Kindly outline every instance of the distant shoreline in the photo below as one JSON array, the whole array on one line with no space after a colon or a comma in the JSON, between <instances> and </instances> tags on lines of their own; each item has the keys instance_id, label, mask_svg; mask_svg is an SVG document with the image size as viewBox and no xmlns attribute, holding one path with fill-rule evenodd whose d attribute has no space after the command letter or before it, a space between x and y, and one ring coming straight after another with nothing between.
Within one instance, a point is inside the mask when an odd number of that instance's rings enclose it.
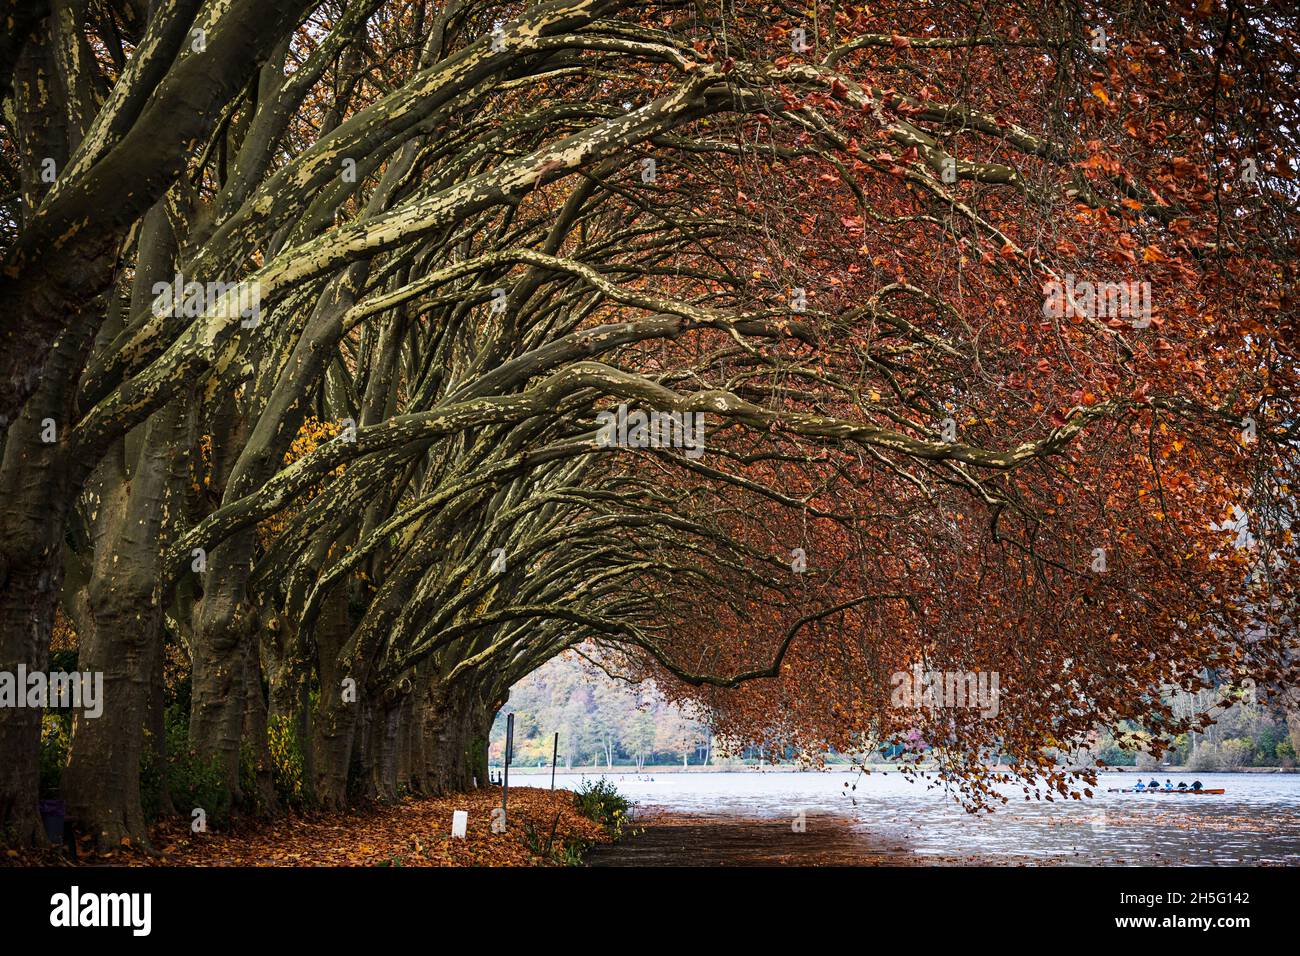
<instances>
[{"instance_id":1,"label":"distant shoreline","mask_svg":"<svg viewBox=\"0 0 1300 956\"><path fill-rule=\"evenodd\" d=\"M714 766L694 765L687 767L673 765L639 768L633 766L556 768L556 776L645 775L680 773L742 773L849 772L858 769L852 764L829 764L822 768L779 765ZM1193 770L1180 766L1171 766L1142 770L1132 767L1108 767L1098 769L1104 774L1117 773L1130 773L1146 776L1193 775L1202 776L1233 773L1286 774L1300 773L1300 768L1264 767L1245 767L1228 770ZM510 769L512 776L525 776L550 775L551 767L528 767L512 765ZM899 765L870 765L868 769L874 772L900 771ZM916 769L929 771L935 768L921 764ZM501 766L490 766L493 773L500 774Z\"/></svg>"}]
</instances>

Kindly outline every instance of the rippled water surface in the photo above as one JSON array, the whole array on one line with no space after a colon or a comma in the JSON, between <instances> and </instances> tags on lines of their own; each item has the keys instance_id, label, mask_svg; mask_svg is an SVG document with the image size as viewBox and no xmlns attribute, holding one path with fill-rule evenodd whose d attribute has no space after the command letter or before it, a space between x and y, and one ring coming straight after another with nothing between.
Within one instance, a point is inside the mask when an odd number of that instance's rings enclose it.
<instances>
[{"instance_id":1,"label":"rippled water surface","mask_svg":"<svg viewBox=\"0 0 1300 956\"><path fill-rule=\"evenodd\" d=\"M1300 774L1201 774L1204 786L1228 791L1222 796L1133 795L1104 792L1107 787L1128 786L1138 778L1132 774L1102 775L1098 794L1092 800L1025 803L1019 787L1003 788L1012 801L990 814L970 815L940 789L928 789L895 773L861 775L849 770L817 773L778 772L607 774L619 789L641 806L694 814L792 819L801 809L810 818L829 812L849 816L865 840L891 850L938 857L973 856L1025 862L1224 865L1300 864ZM549 786L549 777L512 776L511 784ZM577 787L579 775L559 774L557 786Z\"/></svg>"}]
</instances>

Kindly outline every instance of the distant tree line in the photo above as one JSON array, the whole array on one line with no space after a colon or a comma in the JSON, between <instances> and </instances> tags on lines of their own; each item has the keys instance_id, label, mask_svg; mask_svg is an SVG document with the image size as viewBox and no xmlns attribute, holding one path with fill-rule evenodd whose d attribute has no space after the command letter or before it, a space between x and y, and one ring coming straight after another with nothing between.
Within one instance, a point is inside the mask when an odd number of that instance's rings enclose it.
<instances>
[{"instance_id":1,"label":"distant tree line","mask_svg":"<svg viewBox=\"0 0 1300 956\"><path fill-rule=\"evenodd\" d=\"M510 699L498 714L492 730L489 762L499 765L502 759L507 713L515 713L513 766L550 764L555 733L559 733L558 765L566 769L576 766L650 766L670 764L703 764L713 760L714 741L709 727L662 697L652 682L632 683L611 679L576 655L565 655L552 660L511 688Z\"/></svg>"},{"instance_id":2,"label":"distant tree line","mask_svg":"<svg viewBox=\"0 0 1300 956\"><path fill-rule=\"evenodd\" d=\"M1295 712L1281 705L1260 702L1247 692L1222 693L1218 690L1204 690L1194 694L1176 691L1167 696L1166 701L1176 712L1199 713L1218 705L1216 721L1200 732L1190 731L1176 737L1172 748L1159 762L1167 765L1184 766L1197 771L1234 770L1246 767L1295 767L1300 740L1300 723ZM1110 766L1155 767L1157 760L1139 749L1119 746L1112 734L1104 733L1098 737L1097 757Z\"/></svg>"}]
</instances>

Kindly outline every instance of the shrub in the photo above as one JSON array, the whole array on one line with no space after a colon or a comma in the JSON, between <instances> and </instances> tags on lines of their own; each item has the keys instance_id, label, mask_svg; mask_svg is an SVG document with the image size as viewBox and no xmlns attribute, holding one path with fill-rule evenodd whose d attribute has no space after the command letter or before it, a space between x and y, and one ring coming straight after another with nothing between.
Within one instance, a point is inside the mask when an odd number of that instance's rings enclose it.
<instances>
[{"instance_id":1,"label":"shrub","mask_svg":"<svg viewBox=\"0 0 1300 956\"><path fill-rule=\"evenodd\" d=\"M164 788L169 793L177 812L188 816L194 808L202 808L210 825L219 826L229 821L230 807L225 795L218 759L204 761L189 747L186 708L178 703L168 708L165 719L167 761L159 767L147 732L140 772L141 803L147 819L154 820L160 813ZM285 806L301 808L307 804L304 782L304 758L293 721L288 718L277 718L268 725L268 747L272 763L272 777L276 793ZM260 806L255 751L245 744L240 755L241 787L255 814L268 808Z\"/></svg>"},{"instance_id":2,"label":"shrub","mask_svg":"<svg viewBox=\"0 0 1300 956\"><path fill-rule=\"evenodd\" d=\"M245 740L240 746L239 775L240 790L242 794L242 806L254 816L261 816L269 810L263 797L263 792L259 785L259 765L257 750Z\"/></svg>"},{"instance_id":3,"label":"shrub","mask_svg":"<svg viewBox=\"0 0 1300 956\"><path fill-rule=\"evenodd\" d=\"M144 733L144 748L142 754L140 768L140 788L141 804L146 820L151 822L159 817L165 781L166 765L160 765L155 755L151 732L146 729Z\"/></svg>"},{"instance_id":4,"label":"shrub","mask_svg":"<svg viewBox=\"0 0 1300 956\"><path fill-rule=\"evenodd\" d=\"M584 815L605 827L616 840L621 838L624 828L631 820L631 804L606 778L602 777L594 781L584 780L576 792L575 797L577 808Z\"/></svg>"},{"instance_id":5,"label":"shrub","mask_svg":"<svg viewBox=\"0 0 1300 956\"><path fill-rule=\"evenodd\" d=\"M530 850L534 855L551 862L564 863L566 859L564 843L557 847L555 841L560 816L558 812L553 820L548 833L544 840L531 821L525 818L523 825L525 838ZM582 850L578 849L578 859Z\"/></svg>"},{"instance_id":6,"label":"shrub","mask_svg":"<svg viewBox=\"0 0 1300 956\"><path fill-rule=\"evenodd\" d=\"M302 808L306 802L304 787L304 756L295 721L288 717L273 717L268 724L268 745L271 761L272 776L276 794L284 807Z\"/></svg>"},{"instance_id":7,"label":"shrub","mask_svg":"<svg viewBox=\"0 0 1300 956\"><path fill-rule=\"evenodd\" d=\"M229 797L223 781L219 758L215 757L208 761L203 760L189 745L187 725L177 710L169 709L166 722L168 749L168 788L174 804L182 815L189 817L195 807L203 809L209 826L220 826L228 821L230 812Z\"/></svg>"},{"instance_id":8,"label":"shrub","mask_svg":"<svg viewBox=\"0 0 1300 956\"><path fill-rule=\"evenodd\" d=\"M70 740L70 717L64 715L46 714L42 717L41 729L39 771L39 795L41 799L49 799L58 795L63 770L67 763Z\"/></svg>"}]
</instances>

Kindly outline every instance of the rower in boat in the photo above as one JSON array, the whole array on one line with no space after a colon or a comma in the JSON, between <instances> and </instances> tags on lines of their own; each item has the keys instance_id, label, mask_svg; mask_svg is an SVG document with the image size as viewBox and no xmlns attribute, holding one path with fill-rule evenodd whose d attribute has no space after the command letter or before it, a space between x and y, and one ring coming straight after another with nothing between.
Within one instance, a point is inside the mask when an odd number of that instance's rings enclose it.
<instances>
[{"instance_id":1,"label":"rower in boat","mask_svg":"<svg viewBox=\"0 0 1300 956\"><path fill-rule=\"evenodd\" d=\"M1167 786L1162 786L1157 782L1144 785L1140 780L1131 788L1110 788L1109 792L1120 793L1161 793L1195 795L1222 795L1226 792L1223 788L1211 789L1204 788L1198 779L1189 787L1181 786L1174 788L1171 783Z\"/></svg>"},{"instance_id":2,"label":"rower in boat","mask_svg":"<svg viewBox=\"0 0 1300 956\"><path fill-rule=\"evenodd\" d=\"M1156 790L1160 789L1159 781L1153 778L1147 785L1147 789L1152 790Z\"/></svg>"}]
</instances>

